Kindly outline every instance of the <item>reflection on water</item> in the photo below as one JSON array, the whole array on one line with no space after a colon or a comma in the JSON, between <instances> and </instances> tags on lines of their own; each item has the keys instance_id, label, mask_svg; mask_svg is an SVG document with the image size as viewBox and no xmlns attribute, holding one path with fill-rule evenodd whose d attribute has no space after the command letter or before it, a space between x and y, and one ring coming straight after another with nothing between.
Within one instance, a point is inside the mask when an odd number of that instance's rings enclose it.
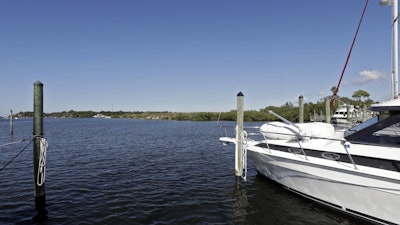
<instances>
[{"instance_id":1,"label":"reflection on water","mask_svg":"<svg viewBox=\"0 0 400 225\"><path fill-rule=\"evenodd\" d=\"M245 184L242 182L241 178L236 177L235 186L235 201L233 205L234 213L234 217L233 215L234 222L244 222L246 221L247 211L249 204L247 197Z\"/></svg>"}]
</instances>

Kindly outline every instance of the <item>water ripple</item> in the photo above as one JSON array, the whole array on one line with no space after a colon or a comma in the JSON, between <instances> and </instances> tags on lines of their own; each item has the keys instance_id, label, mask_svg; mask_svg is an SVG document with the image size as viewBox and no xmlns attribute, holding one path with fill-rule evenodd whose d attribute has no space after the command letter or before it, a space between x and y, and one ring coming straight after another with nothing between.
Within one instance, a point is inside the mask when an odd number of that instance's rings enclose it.
<instances>
[{"instance_id":1,"label":"water ripple","mask_svg":"<svg viewBox=\"0 0 400 225\"><path fill-rule=\"evenodd\" d=\"M218 142L219 131L215 123L205 122L148 121L124 119L45 119L45 135L49 142L47 161L46 191L48 220L45 224L190 224L264 224L270 220L274 224L353 224L350 220L319 209L313 211L314 205L295 197L268 181L257 177L254 169L249 171L249 182L237 184L234 175L234 157L232 146L225 148ZM0 224L32 224L31 219L34 215L32 152L31 147L0 174ZM16 138L25 136L31 132L32 125L31 121L17 121L15 125ZM4 163L16 150L12 149L0 149L0 163ZM9 134L0 133L0 140L5 142L10 140ZM0 128L6 129L8 123L0 121Z\"/></svg>"}]
</instances>

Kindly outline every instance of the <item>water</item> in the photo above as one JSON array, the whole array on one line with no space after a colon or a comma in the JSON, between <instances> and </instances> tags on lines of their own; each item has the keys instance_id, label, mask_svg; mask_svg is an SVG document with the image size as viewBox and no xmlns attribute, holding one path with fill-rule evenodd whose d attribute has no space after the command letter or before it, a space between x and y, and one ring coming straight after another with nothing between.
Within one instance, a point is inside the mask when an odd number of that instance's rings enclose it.
<instances>
[{"instance_id":1,"label":"water","mask_svg":"<svg viewBox=\"0 0 400 225\"><path fill-rule=\"evenodd\" d=\"M155 121L124 119L44 119L44 131L49 143L47 155L46 188L46 198L48 214L48 220L41 224L212 224L331 224L354 225L363 223L332 211L292 194L273 182L257 175L250 161L247 183L237 182L234 173L234 146L223 146L218 140L220 133L215 122L195 122ZM3 170L0 170L0 224L36 224L31 219L35 215L33 189L32 144L24 152ZM14 138L9 133L9 121L0 119L0 145L31 136L33 124L31 120L15 120L14 125ZM28 143L26 142L0 148L0 168Z\"/></svg>"}]
</instances>

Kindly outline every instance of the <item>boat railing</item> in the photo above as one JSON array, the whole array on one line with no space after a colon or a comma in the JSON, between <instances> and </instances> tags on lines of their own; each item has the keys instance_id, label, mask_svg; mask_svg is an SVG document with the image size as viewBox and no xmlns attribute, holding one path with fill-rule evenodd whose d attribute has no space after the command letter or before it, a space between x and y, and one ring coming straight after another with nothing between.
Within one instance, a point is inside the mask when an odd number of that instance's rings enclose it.
<instances>
[{"instance_id":1,"label":"boat railing","mask_svg":"<svg viewBox=\"0 0 400 225\"><path fill-rule=\"evenodd\" d=\"M220 129L220 135L224 137L231 137L235 136L236 128L236 126L234 125L218 125L218 126ZM261 136L263 135L259 132L260 126L244 126L243 129L247 134L249 136L255 137L257 136Z\"/></svg>"},{"instance_id":2,"label":"boat railing","mask_svg":"<svg viewBox=\"0 0 400 225\"><path fill-rule=\"evenodd\" d=\"M218 124L218 127L220 131L220 136L223 137L228 137L233 136L233 134L229 134L231 133L235 132L234 131L235 126L231 125L230 126L224 125L222 125Z\"/></svg>"},{"instance_id":3,"label":"boat railing","mask_svg":"<svg viewBox=\"0 0 400 225\"><path fill-rule=\"evenodd\" d=\"M273 140L269 138L264 134L277 134L283 136L288 136L287 140L292 140L296 142L301 153L307 161L310 160L308 156L302 145L302 142L308 140L314 140L318 139L323 140L336 141L340 142L344 149L345 154L347 155L351 163L356 170L357 166L352 156L349 151L351 144L344 138L333 137L325 136L317 136L305 135L298 133L297 134L293 133L289 133L271 132L263 131L263 133L260 132L260 126L244 126L243 130L246 132L245 138L245 142L253 140L262 142L266 144L268 150L271 154L271 150L269 146L269 140ZM236 125L219 125L223 136L226 137L235 137L235 131ZM296 151L292 151L293 154L297 154Z\"/></svg>"},{"instance_id":4,"label":"boat railing","mask_svg":"<svg viewBox=\"0 0 400 225\"><path fill-rule=\"evenodd\" d=\"M309 140L314 140L318 139L322 140L335 141L340 142L343 147L345 152L354 168L357 169L357 166L352 156L349 151L351 144L344 138L317 136L306 135L298 134L293 134L274 132L265 132L265 131L262 133L278 134L284 136L288 136L288 139L295 141L298 145L301 153L305 158L305 160L309 160L308 156L302 145L302 141ZM251 140L255 140L262 141L267 145L268 149L268 150L271 154L271 151L269 145L269 141L270 139L265 135L260 132L259 131L259 127L247 127L246 131L248 136L247 138ZM255 131L251 129L258 129L258 131L259 132L255 132ZM259 139L260 135L262 138L262 140ZM292 153L296 154L295 150Z\"/></svg>"}]
</instances>

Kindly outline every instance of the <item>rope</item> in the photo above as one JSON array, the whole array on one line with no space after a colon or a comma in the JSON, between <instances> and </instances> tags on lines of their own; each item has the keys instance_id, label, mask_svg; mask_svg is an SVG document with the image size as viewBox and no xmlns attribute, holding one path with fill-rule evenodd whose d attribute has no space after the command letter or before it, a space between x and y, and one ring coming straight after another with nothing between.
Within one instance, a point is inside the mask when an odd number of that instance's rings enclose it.
<instances>
[{"instance_id":1,"label":"rope","mask_svg":"<svg viewBox=\"0 0 400 225\"><path fill-rule=\"evenodd\" d=\"M40 138L40 152L38 168L37 179L37 184L38 186L42 186L44 184L45 180L46 161L46 155L47 151L48 143L46 139L42 137L38 137Z\"/></svg>"},{"instance_id":2,"label":"rope","mask_svg":"<svg viewBox=\"0 0 400 225\"><path fill-rule=\"evenodd\" d=\"M354 46L356 40L360 27L363 20L364 15L369 1L367 0L366 1L360 20L355 34L355 35L353 39L352 44L348 53L348 55L343 69L337 86L333 94L330 104L330 106L331 110L335 101L335 98L339 90L340 85L345 71L349 60L351 55L352 50Z\"/></svg>"},{"instance_id":3,"label":"rope","mask_svg":"<svg viewBox=\"0 0 400 225\"><path fill-rule=\"evenodd\" d=\"M23 139L16 141L11 142L1 145L0 144L0 148L10 145L16 144L20 142L23 142L30 138L32 137L30 137L28 138Z\"/></svg>"},{"instance_id":4,"label":"rope","mask_svg":"<svg viewBox=\"0 0 400 225\"><path fill-rule=\"evenodd\" d=\"M242 139L242 165L243 169L242 174L241 178L242 177L244 181L247 181L247 133L244 129L240 135L241 140Z\"/></svg>"},{"instance_id":5,"label":"rope","mask_svg":"<svg viewBox=\"0 0 400 225\"><path fill-rule=\"evenodd\" d=\"M24 147L10 160L1 168L0 169L1 172L3 170L12 162L27 148L33 141L36 136L33 136L30 140L28 144ZM0 146L0 148L6 146L13 144L16 144L17 143L26 141L28 138L24 139L21 139L23 140L11 142Z\"/></svg>"}]
</instances>

